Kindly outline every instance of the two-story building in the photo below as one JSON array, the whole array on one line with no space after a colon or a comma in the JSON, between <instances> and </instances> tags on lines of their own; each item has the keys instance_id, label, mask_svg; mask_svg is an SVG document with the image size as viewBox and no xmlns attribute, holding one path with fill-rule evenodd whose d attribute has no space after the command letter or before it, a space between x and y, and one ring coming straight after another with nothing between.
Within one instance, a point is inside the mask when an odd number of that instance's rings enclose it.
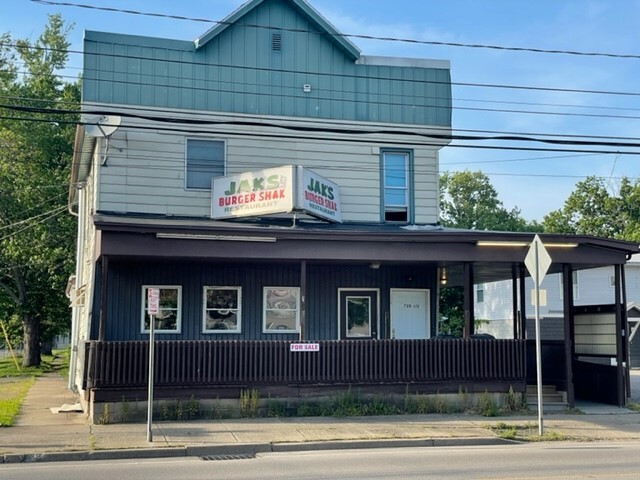
<instances>
[{"instance_id":1,"label":"two-story building","mask_svg":"<svg viewBox=\"0 0 640 480\"><path fill-rule=\"evenodd\" d=\"M77 269L71 294L74 304L70 381L91 413L104 402L145 398L147 353L150 329L149 292L159 290L159 310L153 314L157 345L156 386L157 398L237 398L240 389L255 388L268 395L300 396L354 387L382 392L457 392L461 386L471 391L524 391L526 382L525 340L516 328L513 338L490 341L473 340L473 284L524 275L523 259L533 235L449 230L438 226L438 150L450 142L452 105L450 71L448 61L367 56L304 0L251 0L196 40L186 41L95 32L85 32L82 104L83 124L78 127L69 202L79 218ZM572 270L601 264L620 268L638 245L588 237L555 236L544 237L551 244L572 243L573 248L557 248L553 268L570 277ZM446 283L465 287L466 339L436 339L439 287Z\"/></svg>"}]
</instances>

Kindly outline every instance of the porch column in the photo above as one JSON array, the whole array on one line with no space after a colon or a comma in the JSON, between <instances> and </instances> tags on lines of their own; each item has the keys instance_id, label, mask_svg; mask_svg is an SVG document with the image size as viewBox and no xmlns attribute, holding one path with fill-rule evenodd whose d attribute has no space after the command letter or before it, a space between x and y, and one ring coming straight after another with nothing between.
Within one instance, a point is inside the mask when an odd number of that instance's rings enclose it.
<instances>
[{"instance_id":1,"label":"porch column","mask_svg":"<svg viewBox=\"0 0 640 480\"><path fill-rule=\"evenodd\" d=\"M107 290L109 258L104 254L102 258L101 279L100 304L99 311L98 341L105 341L106 331L107 297Z\"/></svg>"},{"instance_id":2,"label":"porch column","mask_svg":"<svg viewBox=\"0 0 640 480\"><path fill-rule=\"evenodd\" d=\"M573 341L574 335L573 312L573 285L572 281L573 277L571 266L567 264L563 264L562 271L563 278L562 287L563 288L564 336L565 366L565 373L567 385L567 403L570 408L575 407L575 392L573 376L574 343Z\"/></svg>"},{"instance_id":3,"label":"porch column","mask_svg":"<svg viewBox=\"0 0 640 480\"><path fill-rule=\"evenodd\" d=\"M474 334L474 286L473 263L464 263L464 278L463 282L464 286L464 332L463 336L466 338Z\"/></svg>"},{"instance_id":4,"label":"porch column","mask_svg":"<svg viewBox=\"0 0 640 480\"><path fill-rule=\"evenodd\" d=\"M630 331L628 319L627 296L626 281L625 266L621 265L621 282L622 304L623 320L624 336L623 340L624 352L625 372L626 394L626 400L630 399L631 395L630 370L631 366L630 357Z\"/></svg>"},{"instance_id":5,"label":"porch column","mask_svg":"<svg viewBox=\"0 0 640 480\"><path fill-rule=\"evenodd\" d=\"M520 276L519 280L519 293L520 307L519 305L520 317L519 321L520 323L520 339L526 339L527 335L526 330L527 319L526 316L526 300L525 269L524 265L519 265L519 272Z\"/></svg>"},{"instance_id":6,"label":"porch column","mask_svg":"<svg viewBox=\"0 0 640 480\"><path fill-rule=\"evenodd\" d=\"M626 381L625 380L625 369L623 363L625 359L623 353L623 335L624 333L623 328L624 324L622 308L621 279L621 275L622 265L615 265L615 313L616 335L616 389L618 406L622 406L626 405L625 390Z\"/></svg>"},{"instance_id":7,"label":"porch column","mask_svg":"<svg viewBox=\"0 0 640 480\"><path fill-rule=\"evenodd\" d=\"M518 278L517 267L516 264L512 265L512 302L513 334L513 338L516 339L520 338L519 333L520 332L519 327L518 297Z\"/></svg>"},{"instance_id":8,"label":"porch column","mask_svg":"<svg viewBox=\"0 0 640 480\"><path fill-rule=\"evenodd\" d=\"M307 275L306 271L307 261L302 259L300 267L300 326L299 341L302 341L305 337L305 328L306 306L306 279Z\"/></svg>"}]
</instances>

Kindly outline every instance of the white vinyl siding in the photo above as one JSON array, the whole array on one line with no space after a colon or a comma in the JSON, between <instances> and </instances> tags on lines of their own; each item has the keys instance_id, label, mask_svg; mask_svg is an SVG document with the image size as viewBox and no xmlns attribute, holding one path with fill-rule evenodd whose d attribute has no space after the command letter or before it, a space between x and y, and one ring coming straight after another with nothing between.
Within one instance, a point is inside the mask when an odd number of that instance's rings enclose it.
<instances>
[{"instance_id":1,"label":"white vinyl siding","mask_svg":"<svg viewBox=\"0 0 640 480\"><path fill-rule=\"evenodd\" d=\"M578 304L580 288L579 287L579 280L580 276L578 271L572 271L572 276L573 300L575 304ZM564 297L563 280L563 276L559 274L559 297L562 301Z\"/></svg>"},{"instance_id":2,"label":"white vinyl siding","mask_svg":"<svg viewBox=\"0 0 640 480\"><path fill-rule=\"evenodd\" d=\"M283 165L302 165L340 185L343 221L379 222L381 218L381 195L380 154L391 140L397 143L398 137L391 135L372 135L370 143L349 141L350 135L328 141L318 138L280 138L272 130L264 129L270 135L260 135L260 129L228 125L223 132L217 130L215 139L225 142L225 175ZM205 140L210 137L180 134L161 130L160 125L158 130L129 128L124 123L111 138L106 165L99 166L98 211L107 212L150 214L209 218L211 213L211 191L201 189L185 189L186 181L185 153L187 141L195 138ZM413 152L415 166L414 181L415 223L436 223L438 219L438 168L437 147L414 147ZM200 113L199 117L214 120L219 119L216 115L204 116ZM137 120L138 124L148 126L148 122ZM306 121L311 127L316 123ZM319 127L328 125L320 122ZM344 125L330 125L337 128Z\"/></svg>"}]
</instances>

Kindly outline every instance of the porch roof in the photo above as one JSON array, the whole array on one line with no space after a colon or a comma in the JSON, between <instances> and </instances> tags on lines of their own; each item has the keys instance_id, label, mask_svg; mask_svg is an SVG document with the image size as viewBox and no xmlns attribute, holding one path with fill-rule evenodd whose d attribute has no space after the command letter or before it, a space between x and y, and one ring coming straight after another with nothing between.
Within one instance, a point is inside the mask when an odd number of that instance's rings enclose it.
<instances>
[{"instance_id":1,"label":"porch roof","mask_svg":"<svg viewBox=\"0 0 640 480\"><path fill-rule=\"evenodd\" d=\"M460 230L434 225L365 224L361 223L333 224L305 221L298 221L294 226L291 219L274 219L258 221L217 221L206 219L126 216L111 214L94 215L94 222L100 233L96 251L96 256L107 255L111 258L160 258L164 261L194 259L217 261L292 261L359 263L401 264L420 263L442 266L451 266L468 262L475 263L477 278L484 282L512 277L512 265L522 264L535 233ZM639 252L639 244L631 242L579 235L540 234L541 239L547 246L553 261L551 272L560 270L562 264L571 264L574 270L625 263L632 254Z\"/></svg>"}]
</instances>

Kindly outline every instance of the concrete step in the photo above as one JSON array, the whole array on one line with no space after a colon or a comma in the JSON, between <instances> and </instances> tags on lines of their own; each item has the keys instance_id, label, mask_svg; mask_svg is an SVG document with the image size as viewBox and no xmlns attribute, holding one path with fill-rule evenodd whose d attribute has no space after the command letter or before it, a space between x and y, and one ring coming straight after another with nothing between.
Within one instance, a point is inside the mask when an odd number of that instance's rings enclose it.
<instances>
[{"instance_id":1,"label":"concrete step","mask_svg":"<svg viewBox=\"0 0 640 480\"><path fill-rule=\"evenodd\" d=\"M555 385L542 385L542 400L544 412L556 412L565 410L568 406L564 392L558 392ZM526 396L527 405L533 410L537 410L538 404L537 385L527 385Z\"/></svg>"},{"instance_id":2,"label":"concrete step","mask_svg":"<svg viewBox=\"0 0 640 480\"><path fill-rule=\"evenodd\" d=\"M555 385L543 385L542 387L543 395L548 394L554 394L558 391ZM537 386L535 385L527 385L526 390L527 395L537 395Z\"/></svg>"},{"instance_id":3,"label":"concrete step","mask_svg":"<svg viewBox=\"0 0 640 480\"><path fill-rule=\"evenodd\" d=\"M565 397L563 393L558 392L554 394L543 394L543 403L566 403ZM526 398L528 404L537 403L538 399L537 394L527 394Z\"/></svg>"}]
</instances>

